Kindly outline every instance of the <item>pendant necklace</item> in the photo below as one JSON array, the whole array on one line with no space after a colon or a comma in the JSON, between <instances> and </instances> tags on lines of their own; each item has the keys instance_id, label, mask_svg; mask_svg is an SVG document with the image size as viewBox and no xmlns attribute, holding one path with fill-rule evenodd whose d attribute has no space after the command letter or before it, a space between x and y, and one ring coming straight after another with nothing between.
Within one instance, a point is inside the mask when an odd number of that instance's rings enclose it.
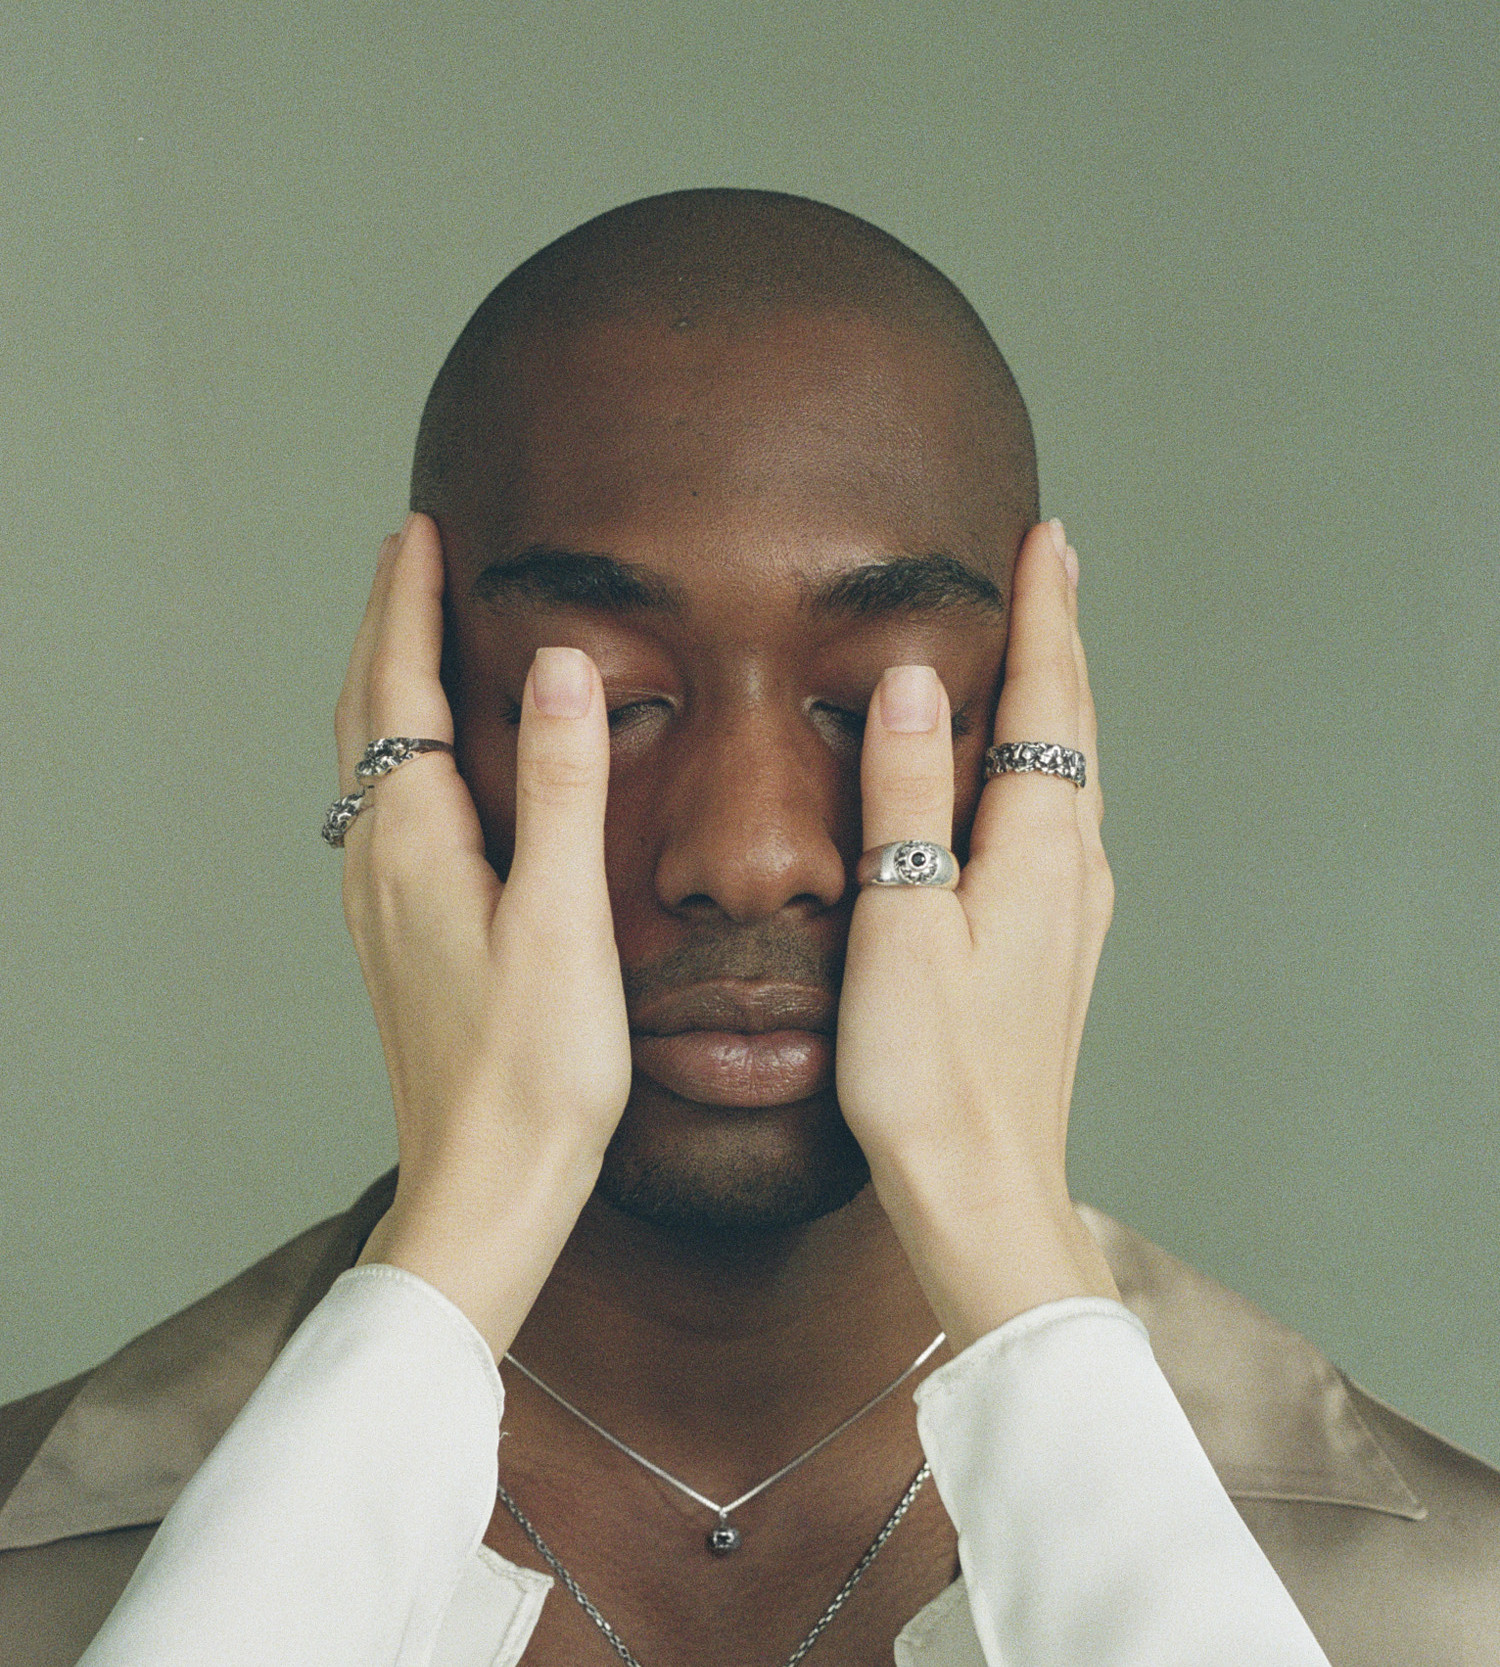
<instances>
[{"instance_id":1,"label":"pendant necklace","mask_svg":"<svg viewBox=\"0 0 1500 1667\"><path fill-rule=\"evenodd\" d=\"M810 1630L785 1663L783 1667L797 1667L847 1600L890 1536L908 1511L931 1472L925 1460L894 1509L859 1562ZM544 1541L503 1484L497 1484L497 1495L540 1555L561 1581L565 1588L600 1630L626 1667L643 1667L636 1656Z\"/></svg>"},{"instance_id":2,"label":"pendant necklace","mask_svg":"<svg viewBox=\"0 0 1500 1667\"><path fill-rule=\"evenodd\" d=\"M816 1443L761 1482L726 1505L714 1501L631 1448L559 1394L507 1351L503 1359L564 1409L625 1455L718 1517L717 1524L706 1535L707 1548L717 1556L727 1556L739 1548L742 1538L740 1530L729 1522L729 1515L796 1470L888 1397L935 1353L946 1339L941 1332L901 1374ZM499 1495L527 1531L531 1532L502 1487ZM919 1487L926 1467L912 1487ZM884 1541L878 1540L870 1555Z\"/></svg>"}]
</instances>

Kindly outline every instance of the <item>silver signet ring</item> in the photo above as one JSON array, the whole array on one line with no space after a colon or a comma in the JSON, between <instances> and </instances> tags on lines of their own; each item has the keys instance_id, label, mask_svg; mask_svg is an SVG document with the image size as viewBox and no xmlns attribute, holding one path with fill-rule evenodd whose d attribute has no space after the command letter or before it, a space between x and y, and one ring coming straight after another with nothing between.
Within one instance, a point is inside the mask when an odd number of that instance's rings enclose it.
<instances>
[{"instance_id":1,"label":"silver signet ring","mask_svg":"<svg viewBox=\"0 0 1500 1667\"><path fill-rule=\"evenodd\" d=\"M931 841L907 840L889 843L865 852L856 867L855 879L858 886L916 886L950 890L957 886L960 872L957 860L949 849Z\"/></svg>"}]
</instances>

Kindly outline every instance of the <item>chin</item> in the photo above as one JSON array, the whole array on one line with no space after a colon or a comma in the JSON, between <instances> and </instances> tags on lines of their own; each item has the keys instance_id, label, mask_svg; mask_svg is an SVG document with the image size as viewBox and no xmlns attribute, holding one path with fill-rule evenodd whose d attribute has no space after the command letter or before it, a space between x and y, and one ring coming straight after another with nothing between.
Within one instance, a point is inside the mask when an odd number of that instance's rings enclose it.
<instances>
[{"instance_id":1,"label":"chin","mask_svg":"<svg viewBox=\"0 0 1500 1667\"><path fill-rule=\"evenodd\" d=\"M777 1234L808 1225L848 1205L870 1180L866 1157L841 1116L831 1093L775 1108L699 1107L652 1085L640 1085L633 1094L603 1160L594 1196L624 1215L675 1236L707 1239Z\"/></svg>"}]
</instances>

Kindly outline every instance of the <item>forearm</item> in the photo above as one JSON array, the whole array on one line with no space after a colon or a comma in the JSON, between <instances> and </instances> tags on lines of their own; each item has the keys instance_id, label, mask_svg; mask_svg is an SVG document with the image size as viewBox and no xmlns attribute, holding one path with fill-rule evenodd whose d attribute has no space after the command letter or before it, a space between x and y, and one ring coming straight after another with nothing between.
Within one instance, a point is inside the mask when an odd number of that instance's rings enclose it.
<instances>
[{"instance_id":1,"label":"forearm","mask_svg":"<svg viewBox=\"0 0 1500 1667\"><path fill-rule=\"evenodd\" d=\"M972 1615L988 1661L1039 1667L1120 1667L1149 1661L1153 1667L1328 1667L1324 1654L1225 1492L1157 1365L1141 1324L1117 1303L1085 1298L1038 1307L990 1334L926 1380L916 1393L919 1429L940 1493L956 1525Z\"/></svg>"},{"instance_id":2,"label":"forearm","mask_svg":"<svg viewBox=\"0 0 1500 1667\"><path fill-rule=\"evenodd\" d=\"M270 1662L316 1662L322 1667L424 1663L493 1508L501 1400L500 1380L486 1344L440 1294L395 1268L371 1266L345 1273L293 1336L256 1392L169 1512L119 1604L83 1659L83 1667L261 1667Z\"/></svg>"}]
</instances>

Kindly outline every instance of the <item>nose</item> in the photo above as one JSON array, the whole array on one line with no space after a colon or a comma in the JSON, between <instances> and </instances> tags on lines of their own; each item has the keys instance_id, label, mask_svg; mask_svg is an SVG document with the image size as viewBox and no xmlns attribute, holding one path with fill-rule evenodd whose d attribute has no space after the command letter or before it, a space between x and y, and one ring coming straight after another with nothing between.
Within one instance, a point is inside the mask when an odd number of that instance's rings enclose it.
<instances>
[{"instance_id":1,"label":"nose","mask_svg":"<svg viewBox=\"0 0 1500 1667\"><path fill-rule=\"evenodd\" d=\"M655 876L658 899L676 913L721 913L741 925L763 920L791 907L813 914L836 906L845 892L846 870L840 844L853 837L858 815L857 779L842 781L839 764L797 713L759 709L699 727L679 740L681 752L661 808L664 819Z\"/></svg>"}]
</instances>

